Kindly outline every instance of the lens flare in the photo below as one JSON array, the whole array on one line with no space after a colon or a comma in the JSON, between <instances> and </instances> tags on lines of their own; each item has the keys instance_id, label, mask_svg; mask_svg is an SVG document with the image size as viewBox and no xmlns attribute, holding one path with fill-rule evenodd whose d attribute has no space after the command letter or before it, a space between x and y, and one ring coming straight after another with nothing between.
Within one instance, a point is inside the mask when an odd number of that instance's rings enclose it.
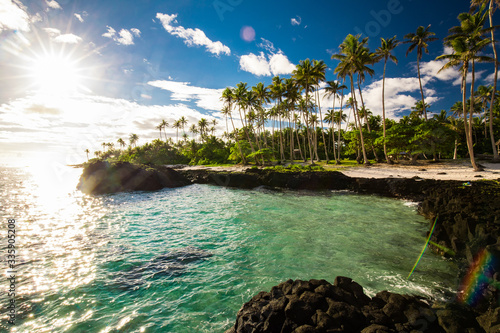
<instances>
[{"instance_id":1,"label":"lens flare","mask_svg":"<svg viewBox=\"0 0 500 333\"><path fill-rule=\"evenodd\" d=\"M484 249L477 254L466 275L462 281L460 289L457 297L458 301L473 306L479 302L483 294L483 292L489 285L494 284L493 275L495 271L496 260L495 256L485 249Z\"/></svg>"}]
</instances>

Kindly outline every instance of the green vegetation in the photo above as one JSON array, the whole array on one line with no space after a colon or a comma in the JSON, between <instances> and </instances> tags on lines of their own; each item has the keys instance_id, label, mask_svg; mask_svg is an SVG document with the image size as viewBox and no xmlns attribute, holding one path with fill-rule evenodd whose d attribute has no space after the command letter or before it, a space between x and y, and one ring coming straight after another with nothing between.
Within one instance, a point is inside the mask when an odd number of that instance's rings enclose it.
<instances>
[{"instance_id":1,"label":"green vegetation","mask_svg":"<svg viewBox=\"0 0 500 333\"><path fill-rule=\"evenodd\" d=\"M331 57L340 62L333 70L338 80L326 81L327 66L323 61L306 59L299 62L290 78L274 77L269 87L260 82L251 88L244 82L237 83L235 88L226 87L221 96L224 106L221 111L225 121L226 132L220 137L215 136L216 120L200 119L197 124L189 124L185 117L168 122L163 119L156 128L160 138L137 148L138 135L130 134L128 149L124 139L118 139L119 150L110 143L103 143L103 151L94 152L97 158L131 162L151 165L170 164L215 165L237 163L261 166L292 164L282 170L298 169L303 167L292 165L297 161L317 164L342 164L347 159L368 165L375 161L391 163L402 159L414 162L420 158L436 160L443 158L469 158L475 171L482 170L475 160L475 154L489 155L498 161L498 139L500 135L500 107L496 85L498 68L496 48L493 42L496 26L492 26L492 16L499 3L493 1L472 0L472 11L458 15L459 25L451 28L443 43L451 53L442 55L436 59L447 61L442 69L456 69L462 76L461 92L463 98L447 110L432 110L432 106L426 103L420 75L420 62L433 42L437 40L429 27L419 26L414 33L405 34L403 42L398 41L396 36L380 39L381 45L373 53L368 47L368 37L348 35L339 47L339 52ZM415 50L417 57L417 72L421 96L409 113L397 121L386 118L385 91L386 68L389 60L397 65L398 59L391 53L402 43L408 44L407 56ZM367 75L373 76L375 72L370 66L382 61L384 65L382 85L382 117L373 115L364 102L361 86ZM494 62L494 86L475 86L476 64L480 62ZM322 94L334 99L330 109L322 113ZM175 131L175 139L167 137L166 130L170 125ZM487 47L493 47L494 58L486 56Z\"/></svg>"}]
</instances>

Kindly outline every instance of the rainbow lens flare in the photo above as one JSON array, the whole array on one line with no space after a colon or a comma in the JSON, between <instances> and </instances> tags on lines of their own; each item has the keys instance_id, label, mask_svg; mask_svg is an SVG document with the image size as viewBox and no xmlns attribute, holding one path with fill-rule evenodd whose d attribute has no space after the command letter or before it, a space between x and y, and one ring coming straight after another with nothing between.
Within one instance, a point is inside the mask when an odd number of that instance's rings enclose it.
<instances>
[{"instance_id":1,"label":"rainbow lens flare","mask_svg":"<svg viewBox=\"0 0 500 333\"><path fill-rule=\"evenodd\" d=\"M493 278L495 271L496 260L495 256L485 249L482 249L476 256L461 284L457 299L460 302L473 306L477 305L481 298L485 289L490 285L496 284Z\"/></svg>"}]
</instances>

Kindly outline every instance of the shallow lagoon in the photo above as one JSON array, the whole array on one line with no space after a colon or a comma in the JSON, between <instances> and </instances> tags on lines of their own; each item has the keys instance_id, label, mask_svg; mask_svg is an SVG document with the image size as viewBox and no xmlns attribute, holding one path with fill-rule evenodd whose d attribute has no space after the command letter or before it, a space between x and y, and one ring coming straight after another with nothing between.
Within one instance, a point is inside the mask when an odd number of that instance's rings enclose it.
<instances>
[{"instance_id":1,"label":"shallow lagoon","mask_svg":"<svg viewBox=\"0 0 500 333\"><path fill-rule=\"evenodd\" d=\"M424 218L416 214L415 206L407 202L374 196L353 195L347 192L278 192L262 190L242 190L203 185L149 192L124 193L92 197L74 190L81 169L66 170L61 178L52 181L31 170L2 168L1 198L5 216L13 216L17 219L19 256L18 277L18 332L48 331L69 332L111 332L115 331L144 332L221 332L231 326L239 308L255 294L288 279L325 279L332 282L336 275L349 276L364 286L369 295L385 289L396 292L417 294L443 298L454 289L456 267L451 263L427 251L409 282L406 278L423 246L428 225ZM2 304L8 301L2 296Z\"/></svg>"}]
</instances>

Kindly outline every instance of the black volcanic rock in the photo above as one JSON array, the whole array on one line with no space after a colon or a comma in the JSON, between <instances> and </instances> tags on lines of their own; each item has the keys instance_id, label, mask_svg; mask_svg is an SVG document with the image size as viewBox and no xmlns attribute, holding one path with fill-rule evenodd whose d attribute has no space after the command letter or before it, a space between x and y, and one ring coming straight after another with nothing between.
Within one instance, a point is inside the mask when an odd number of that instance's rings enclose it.
<instances>
[{"instance_id":1,"label":"black volcanic rock","mask_svg":"<svg viewBox=\"0 0 500 333\"><path fill-rule=\"evenodd\" d=\"M500 324L500 307L476 318L476 313L466 306L446 306L442 308L433 308L426 299L416 296L410 296L384 291L371 298L365 295L361 286L349 278L337 277L333 285L324 280L288 280L272 288L270 292L260 292L239 309L235 323L226 333L272 333L276 332L287 333L312 332L320 333L335 332L358 332L369 333L392 332L484 332L482 327L495 328Z\"/></svg>"},{"instance_id":2,"label":"black volcanic rock","mask_svg":"<svg viewBox=\"0 0 500 333\"><path fill-rule=\"evenodd\" d=\"M80 178L78 189L85 193L92 194L99 194L129 191L152 191L161 189L167 187L178 187L191 184L191 182L175 170L168 168L149 168L136 165L125 162L113 163L98 161L90 164L85 168Z\"/></svg>"}]
</instances>

